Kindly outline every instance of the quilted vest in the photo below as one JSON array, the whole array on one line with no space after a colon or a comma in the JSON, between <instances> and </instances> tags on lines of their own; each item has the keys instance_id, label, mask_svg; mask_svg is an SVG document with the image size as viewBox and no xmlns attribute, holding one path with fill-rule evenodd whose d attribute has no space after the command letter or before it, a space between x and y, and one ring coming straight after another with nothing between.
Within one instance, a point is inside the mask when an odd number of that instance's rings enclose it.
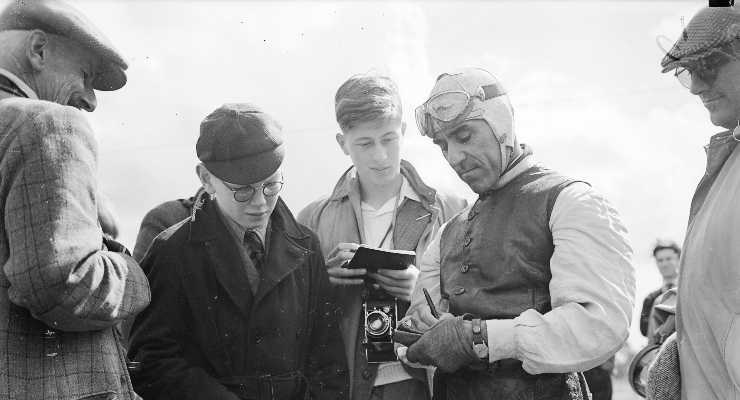
<instances>
[{"instance_id":1,"label":"quilted vest","mask_svg":"<svg viewBox=\"0 0 740 400\"><path fill-rule=\"evenodd\" d=\"M440 255L442 297L449 300L449 312L455 315L470 313L485 319L511 319L530 308L546 314L551 308L549 286L551 278L550 261L554 248L549 222L554 203L562 190L575 181L540 166L532 166L500 189L482 194L467 214L463 213L452 219L442 234ZM485 371L462 370L445 376L448 399L507 399L511 398L552 399L569 398L565 374L545 374L534 376L527 374L518 360L504 360L493 364Z\"/></svg>"}]
</instances>

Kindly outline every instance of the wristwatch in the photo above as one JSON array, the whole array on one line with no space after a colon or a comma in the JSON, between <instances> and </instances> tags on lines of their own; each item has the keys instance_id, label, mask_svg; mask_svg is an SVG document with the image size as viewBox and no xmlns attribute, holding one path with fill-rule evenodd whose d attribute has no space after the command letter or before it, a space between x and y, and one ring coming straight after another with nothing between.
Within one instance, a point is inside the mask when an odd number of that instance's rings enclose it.
<instances>
[{"instance_id":1,"label":"wristwatch","mask_svg":"<svg viewBox=\"0 0 740 400\"><path fill-rule=\"evenodd\" d=\"M489 349L487 343L487 339L483 333L483 329L482 324L486 322L478 318L473 318L472 321L473 343L473 350L477 357L483 360L487 360L489 357Z\"/></svg>"}]
</instances>

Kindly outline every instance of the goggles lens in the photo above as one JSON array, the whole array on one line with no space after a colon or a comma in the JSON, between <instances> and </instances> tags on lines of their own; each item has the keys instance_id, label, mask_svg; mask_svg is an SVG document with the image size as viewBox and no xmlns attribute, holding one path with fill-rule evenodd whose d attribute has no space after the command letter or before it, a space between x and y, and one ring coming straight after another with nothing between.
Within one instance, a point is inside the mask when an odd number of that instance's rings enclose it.
<instances>
[{"instance_id":1,"label":"goggles lens","mask_svg":"<svg viewBox=\"0 0 740 400\"><path fill-rule=\"evenodd\" d=\"M433 96L415 110L415 117L420 134L434 137L435 133L445 126L449 126L468 117L473 109L472 98L478 98L483 101L504 95L505 91L497 84L483 86L478 88L478 92L472 96L465 91L461 90L455 90L442 92Z\"/></svg>"}]
</instances>

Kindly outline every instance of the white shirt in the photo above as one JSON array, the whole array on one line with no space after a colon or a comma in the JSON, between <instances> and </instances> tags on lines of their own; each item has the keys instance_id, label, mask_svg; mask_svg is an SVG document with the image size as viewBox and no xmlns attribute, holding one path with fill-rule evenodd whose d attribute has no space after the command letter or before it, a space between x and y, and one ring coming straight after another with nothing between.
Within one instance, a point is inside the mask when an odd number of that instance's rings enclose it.
<instances>
[{"instance_id":1,"label":"white shirt","mask_svg":"<svg viewBox=\"0 0 740 400\"><path fill-rule=\"evenodd\" d=\"M531 374L584 371L602 364L618 350L627 338L635 298L635 281L634 268L631 262L632 250L627 239L627 231L616 211L607 200L587 184L574 183L563 190L555 202L549 223L553 238L554 250L550 263L552 278L549 285L552 310L542 315L534 309L527 310L514 319L487 320L489 362L510 358L522 360L524 370ZM426 303L420 288L425 286L440 307L440 239L446 223L436 235L425 252L420 265L420 273L412 299L409 315Z\"/></svg>"},{"instance_id":2,"label":"white shirt","mask_svg":"<svg viewBox=\"0 0 740 400\"><path fill-rule=\"evenodd\" d=\"M417 201L420 201L418 196L410 186L404 177L399 192L401 199L397 195L391 198L378 208L376 210L371 204L361 201L362 223L364 241L366 245L388 249L392 248L392 224L395 214L396 208L400 206L405 198Z\"/></svg>"},{"instance_id":3,"label":"white shirt","mask_svg":"<svg viewBox=\"0 0 740 400\"><path fill-rule=\"evenodd\" d=\"M392 225L395 214L396 208L400 206L405 198L413 200L419 201L418 195L412 189L404 176L398 196L394 196L385 203L376 209L366 202L361 202L362 222L363 235L365 244L375 247L379 247L387 249L392 249ZM399 361L380 364L378 368L378 372L373 386L379 386L402 381L407 380L412 378L405 370ZM399 316L399 320L403 315Z\"/></svg>"}]
</instances>

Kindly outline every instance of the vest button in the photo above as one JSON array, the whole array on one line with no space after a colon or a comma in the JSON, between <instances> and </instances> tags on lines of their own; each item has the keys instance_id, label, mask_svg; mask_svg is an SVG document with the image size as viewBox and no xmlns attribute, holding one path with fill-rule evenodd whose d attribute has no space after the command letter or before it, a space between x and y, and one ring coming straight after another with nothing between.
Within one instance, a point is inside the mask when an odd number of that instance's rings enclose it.
<instances>
[{"instance_id":1,"label":"vest button","mask_svg":"<svg viewBox=\"0 0 740 400\"><path fill-rule=\"evenodd\" d=\"M366 380L370 379L370 378L372 374L370 370L368 369L364 369L362 373L362 378Z\"/></svg>"},{"instance_id":2,"label":"vest button","mask_svg":"<svg viewBox=\"0 0 740 400\"><path fill-rule=\"evenodd\" d=\"M459 287L455 289L454 294L456 295L460 295L464 294L466 290L465 289L464 287Z\"/></svg>"},{"instance_id":3,"label":"vest button","mask_svg":"<svg viewBox=\"0 0 740 400\"><path fill-rule=\"evenodd\" d=\"M469 270L470 266L467 264L463 264L460 269L462 273L467 273Z\"/></svg>"}]
</instances>

